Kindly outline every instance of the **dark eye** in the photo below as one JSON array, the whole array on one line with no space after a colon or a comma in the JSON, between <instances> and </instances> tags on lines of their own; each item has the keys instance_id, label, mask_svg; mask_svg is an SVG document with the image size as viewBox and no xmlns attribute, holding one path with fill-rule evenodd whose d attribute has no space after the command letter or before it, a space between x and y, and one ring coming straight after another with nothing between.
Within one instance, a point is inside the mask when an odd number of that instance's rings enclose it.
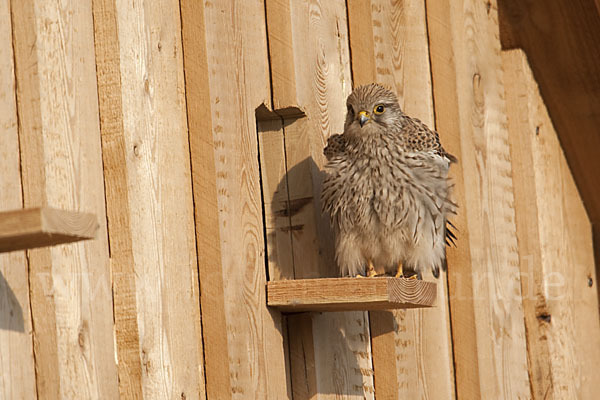
<instances>
[{"instance_id":1,"label":"dark eye","mask_svg":"<svg viewBox=\"0 0 600 400\"><path fill-rule=\"evenodd\" d=\"M349 104L347 106L348 113L351 115L355 114L354 113L353 107Z\"/></svg>"},{"instance_id":2,"label":"dark eye","mask_svg":"<svg viewBox=\"0 0 600 400\"><path fill-rule=\"evenodd\" d=\"M375 106L374 111L374 113L378 115L383 113L385 110L385 106L380 104L380 105Z\"/></svg>"}]
</instances>

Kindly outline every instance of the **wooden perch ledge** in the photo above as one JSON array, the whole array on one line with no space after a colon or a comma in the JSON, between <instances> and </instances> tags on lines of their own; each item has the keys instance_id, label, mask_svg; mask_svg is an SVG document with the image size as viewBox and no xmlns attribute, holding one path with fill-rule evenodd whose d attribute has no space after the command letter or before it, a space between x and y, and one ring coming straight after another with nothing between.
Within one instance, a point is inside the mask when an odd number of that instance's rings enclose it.
<instances>
[{"instance_id":1,"label":"wooden perch ledge","mask_svg":"<svg viewBox=\"0 0 600 400\"><path fill-rule=\"evenodd\" d=\"M44 207L0 212L0 253L46 246L56 245L94 238L98 227L97 219L94 214L75 212Z\"/></svg>"},{"instance_id":2,"label":"wooden perch ledge","mask_svg":"<svg viewBox=\"0 0 600 400\"><path fill-rule=\"evenodd\" d=\"M356 311L430 307L435 303L437 291L435 282L422 281L402 278L383 277L379 278L331 278L271 281L267 285L267 302L269 306L275 307L285 312L320 311Z\"/></svg>"}]
</instances>

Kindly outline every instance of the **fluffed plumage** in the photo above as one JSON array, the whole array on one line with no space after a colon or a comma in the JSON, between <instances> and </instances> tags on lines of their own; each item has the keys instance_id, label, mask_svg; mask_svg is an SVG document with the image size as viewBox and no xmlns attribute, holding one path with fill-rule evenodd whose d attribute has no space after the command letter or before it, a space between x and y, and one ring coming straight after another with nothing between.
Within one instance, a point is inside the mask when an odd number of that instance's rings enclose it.
<instances>
[{"instance_id":1,"label":"fluffed plumage","mask_svg":"<svg viewBox=\"0 0 600 400\"><path fill-rule=\"evenodd\" d=\"M393 92L377 84L371 84L356 88L347 100L348 111L343 134L330 136L324 152L328 162L325 168L326 176L323 183L322 199L323 211L329 214L336 239L336 260L343 275L364 275L370 261L378 273L393 273L400 262L419 276L429 268L437 278L440 268L445 268L445 246L447 241L454 243L455 235L447 229L447 217L455 212L457 206L450 199L451 186L448 180L449 165L458 160L443 149L437 134L420 121L403 113Z\"/></svg>"}]
</instances>

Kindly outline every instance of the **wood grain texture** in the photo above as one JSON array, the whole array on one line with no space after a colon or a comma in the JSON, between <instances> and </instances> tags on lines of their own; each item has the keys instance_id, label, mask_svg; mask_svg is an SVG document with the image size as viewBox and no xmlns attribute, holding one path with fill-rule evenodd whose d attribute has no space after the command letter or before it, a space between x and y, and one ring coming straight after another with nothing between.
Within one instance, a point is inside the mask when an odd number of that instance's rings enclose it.
<instances>
[{"instance_id":1,"label":"wood grain texture","mask_svg":"<svg viewBox=\"0 0 600 400\"><path fill-rule=\"evenodd\" d=\"M584 315L594 315L597 299L592 249L591 227L568 167L559 142L524 53L520 49L503 53L503 64L506 75L506 92L509 120L511 151L514 169L515 199L522 280L522 289L527 335L529 367L533 399L591 398L598 392L600 383L594 376L592 364L600 358L600 325L597 318L577 318Z\"/></svg>"},{"instance_id":2,"label":"wood grain texture","mask_svg":"<svg viewBox=\"0 0 600 400\"><path fill-rule=\"evenodd\" d=\"M212 131L212 113L207 111L211 109L207 56L206 31L203 2L180 0L181 9L186 101L189 133L198 263L198 272L200 283L204 356L205 394L230 398L229 352L227 342L227 336L222 333L227 330L224 300L218 199L217 194L217 178L215 168L215 144Z\"/></svg>"},{"instance_id":3,"label":"wood grain texture","mask_svg":"<svg viewBox=\"0 0 600 400\"><path fill-rule=\"evenodd\" d=\"M44 207L38 208L23 209L0 212L0 253L47 246L51 246L85 240L93 239L99 226L95 214L81 213Z\"/></svg>"},{"instance_id":4,"label":"wood grain texture","mask_svg":"<svg viewBox=\"0 0 600 400\"><path fill-rule=\"evenodd\" d=\"M292 367L291 379L292 395L292 399L312 399L317 397L317 370L315 364L315 350L313 336L313 321L314 313L299 313L297 314L291 314L287 316L289 336L289 352L290 364L293 366L304 366L303 373L295 373Z\"/></svg>"},{"instance_id":5,"label":"wood grain texture","mask_svg":"<svg viewBox=\"0 0 600 400\"><path fill-rule=\"evenodd\" d=\"M382 309L425 307L430 307L434 305L436 298L436 284L432 282L421 281L399 278L381 278L371 279L349 278L324 278L322 279L307 279L272 281L267 284L267 297L268 305L289 312L312 311L338 311Z\"/></svg>"},{"instance_id":6,"label":"wood grain texture","mask_svg":"<svg viewBox=\"0 0 600 400\"><path fill-rule=\"evenodd\" d=\"M285 184L287 188L288 201L282 209L289 217L289 231L291 235L293 275L296 279L330 277L339 276L333 257L333 240L328 221L321 214L320 197L322 176L320 169L324 164L323 148L327 137L342 130L345 111L345 100L351 88L346 6L344 1L318 2L276 1L266 2L271 66L289 63L287 55L292 48L294 68L289 70L290 76L273 73L273 103L278 107L275 112L282 115L284 122L281 134L285 150L277 156L286 160ZM364 313L345 313L341 314L325 314L297 321L296 326L307 323L302 329L289 329L291 372L293 377L308 370L307 362L314 359L313 377L305 379L308 390L298 389L299 383L292 380L294 398L309 398L315 396L320 399L348 396L352 398L373 398L373 381L367 317ZM284 18L292 21L291 28L276 22L271 24L270 19L275 12L290 14ZM305 113L305 118L288 118L285 110L296 107ZM286 276L280 268L278 273L270 272L271 277ZM293 347L311 342L314 346ZM299 338L294 335L314 335ZM280 52L277 48L285 48L286 52ZM337 360L348 360L344 364Z\"/></svg>"},{"instance_id":7,"label":"wood grain texture","mask_svg":"<svg viewBox=\"0 0 600 400\"><path fill-rule=\"evenodd\" d=\"M19 127L24 203L25 208L47 206L95 214L100 225L96 240L63 246L29 251L31 304L33 320L37 386L39 398L114 398L118 396L117 370L114 353L113 313L104 196L94 54L94 41L91 2L51 3L40 1L23 2L13 1L11 5L15 54Z\"/></svg>"},{"instance_id":8,"label":"wood grain texture","mask_svg":"<svg viewBox=\"0 0 600 400\"><path fill-rule=\"evenodd\" d=\"M292 41L292 25L289 0L265 0L266 18L268 22L267 26L269 53L276 56L270 58L270 65L272 92L276 94L273 98L273 110L279 110L285 109L295 104L297 98L296 93L296 85L295 70L296 64L294 60L294 49Z\"/></svg>"},{"instance_id":9,"label":"wood grain texture","mask_svg":"<svg viewBox=\"0 0 600 400\"><path fill-rule=\"evenodd\" d=\"M267 261L270 280L294 279L293 231L292 227L288 186L286 171L285 144L284 139L284 123L282 118L272 113L277 118L258 121L258 134L261 169L261 177L265 218L265 226L267 242Z\"/></svg>"},{"instance_id":10,"label":"wood grain texture","mask_svg":"<svg viewBox=\"0 0 600 400\"><path fill-rule=\"evenodd\" d=\"M122 219L112 221L117 231L114 238L120 241L114 263L118 272L116 290L122 289L118 301L125 309L117 313L120 324L120 347L131 366L131 371L120 371L130 379L121 386L122 392L139 390L138 363L141 363L141 391L138 395L165 398L179 397L204 398L204 382L196 251L183 67L180 8L178 2L115 1L114 5L106 3L105 13L96 13L96 25L103 23L107 30L105 39L118 42L119 66L104 65L98 70L120 75L120 87L114 86L118 77L113 77L112 85L100 86L103 94L108 90L118 90L122 109L108 110L104 119L105 137L104 159L109 161L105 171L111 214L117 209L128 215ZM99 63L115 63L111 58L98 58ZM137 325L131 320L131 313L136 313ZM117 164L124 171L115 171ZM133 265L120 264L133 261Z\"/></svg>"},{"instance_id":11,"label":"wood grain texture","mask_svg":"<svg viewBox=\"0 0 600 400\"><path fill-rule=\"evenodd\" d=\"M600 168L600 158L596 157L600 142L600 135L585 132L596 132L600 123L600 53L600 9L598 0L551 0L543 2L528 0L504 0L498 2L500 15L503 48L521 47L528 56L534 76L539 84L541 94L549 112L592 223L596 225L600 224L600 176L596 173Z\"/></svg>"},{"instance_id":12,"label":"wood grain texture","mask_svg":"<svg viewBox=\"0 0 600 400\"><path fill-rule=\"evenodd\" d=\"M431 127L435 128L429 58L428 36L424 1L373 0L365 2L349 3L350 39L354 85L377 82L392 88L398 95L401 107L410 116L418 118ZM442 273L438 286L438 306L429 310L411 310L388 313L371 313L370 321L372 331L387 333L372 334L376 394L385 398L410 397L453 398L455 394L452 351L447 293L446 275ZM364 3L371 4L364 10L352 10ZM425 332L439 332L432 336Z\"/></svg>"},{"instance_id":13,"label":"wood grain texture","mask_svg":"<svg viewBox=\"0 0 600 400\"><path fill-rule=\"evenodd\" d=\"M33 333L29 295L28 262L24 252L15 252L0 255L0 398L13 399L37 399L33 347ZM12 27L9 0L2 0L0 4L0 144L0 210L20 209L23 205L20 169L19 144L13 45L12 40Z\"/></svg>"},{"instance_id":14,"label":"wood grain texture","mask_svg":"<svg viewBox=\"0 0 600 400\"><path fill-rule=\"evenodd\" d=\"M355 0L347 2L348 25L352 70L352 78L354 87L375 82L377 78L377 60L375 56L375 41L373 21L371 17L373 5L373 0ZM382 36L378 36L378 40L382 40Z\"/></svg>"},{"instance_id":15,"label":"wood grain texture","mask_svg":"<svg viewBox=\"0 0 600 400\"><path fill-rule=\"evenodd\" d=\"M469 0L450 2L427 0L427 7L433 82L437 126L448 151L458 156L461 165L454 172L456 197L461 208L456 223L461 239L457 250L448 251L449 265L460 266L449 270L449 290L456 375L457 398L526 398L530 396L520 279L519 258L515 232L513 187L501 61L496 1L485 3Z\"/></svg>"},{"instance_id":16,"label":"wood grain texture","mask_svg":"<svg viewBox=\"0 0 600 400\"><path fill-rule=\"evenodd\" d=\"M115 0L92 0L94 23L95 45L100 124L106 197L106 205L113 288L114 318L117 352L119 383L119 393L122 398L137 399L142 397L142 363L140 353L139 331L137 315L136 284L134 256L132 250L132 236L127 185L126 155L124 132L120 63L120 52L117 27L117 13Z\"/></svg>"},{"instance_id":17,"label":"wood grain texture","mask_svg":"<svg viewBox=\"0 0 600 400\"><path fill-rule=\"evenodd\" d=\"M202 195L210 202L204 210L215 209L217 237L208 236L213 231L198 233L204 237L203 241L220 250L211 252L211 256L221 256L200 266L200 277L203 290L214 290L216 296L211 302L210 308L203 303L203 324L206 347L207 383L207 398L267 398L282 399L290 397L288 390L280 312L267 309L264 286L266 282L265 250L259 169L259 161L255 109L262 104L270 108L270 88L264 1L253 0L244 2L226 1L209 1L204 3L203 8L206 31L206 51L208 86L203 90L204 112L210 114L211 121L203 149L215 160L209 168L216 172L211 179L206 172L202 177L210 184ZM215 182L216 193L212 190L212 178ZM194 191L206 189L195 185ZM222 361L224 351L228 358ZM220 346L210 349L211 344ZM200 152L194 157L203 157Z\"/></svg>"}]
</instances>

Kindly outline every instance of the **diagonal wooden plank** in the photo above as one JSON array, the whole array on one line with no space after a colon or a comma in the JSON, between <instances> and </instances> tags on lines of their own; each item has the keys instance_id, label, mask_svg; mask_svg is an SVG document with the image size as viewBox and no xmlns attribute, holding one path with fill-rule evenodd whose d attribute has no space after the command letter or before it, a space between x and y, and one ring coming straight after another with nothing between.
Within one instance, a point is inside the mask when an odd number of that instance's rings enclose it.
<instances>
[{"instance_id":1,"label":"diagonal wooden plank","mask_svg":"<svg viewBox=\"0 0 600 400\"><path fill-rule=\"evenodd\" d=\"M598 302L596 293L591 231L591 227L551 121L523 50L512 50L503 53L503 64L506 75L506 95L508 108L511 151L514 169L515 199L522 280L523 301L527 334L529 368L533 398L592 398L599 389L600 382L593 378L593 366L600 357L600 325L598 319L588 317L595 314Z\"/></svg>"},{"instance_id":2,"label":"diagonal wooden plank","mask_svg":"<svg viewBox=\"0 0 600 400\"><path fill-rule=\"evenodd\" d=\"M539 85L539 89L547 107L576 182L593 225L600 225L600 193L597 189L600 184L600 178L596 172L600 167L600 159L596 156L600 143L600 135L586 133L596 131L600 122L600 44L597 38L600 37L600 0L550 0L542 2L530 0L498 0L501 27L500 36L504 48L522 48L529 58L532 71Z\"/></svg>"}]
</instances>

